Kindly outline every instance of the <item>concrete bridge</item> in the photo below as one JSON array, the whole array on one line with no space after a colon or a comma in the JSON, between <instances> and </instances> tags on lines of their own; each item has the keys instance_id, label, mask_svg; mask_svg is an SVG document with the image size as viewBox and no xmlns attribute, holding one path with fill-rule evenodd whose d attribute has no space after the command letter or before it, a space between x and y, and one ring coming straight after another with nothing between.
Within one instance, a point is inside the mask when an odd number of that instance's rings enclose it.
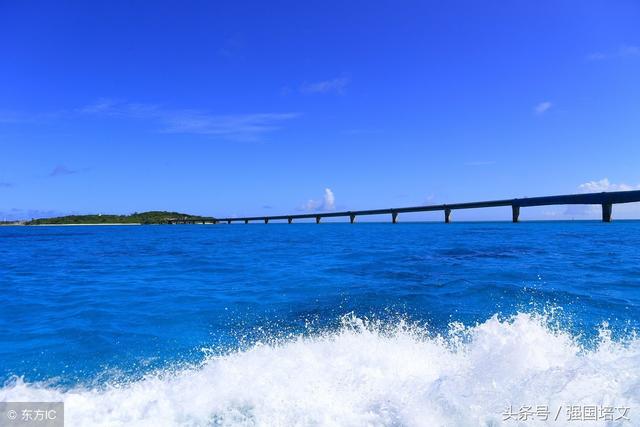
<instances>
[{"instance_id":1,"label":"concrete bridge","mask_svg":"<svg viewBox=\"0 0 640 427\"><path fill-rule=\"evenodd\" d=\"M255 221L267 223L280 220L290 223L298 219L315 219L316 223L320 223L322 218L343 217L348 218L352 224L358 216L390 214L392 223L396 223L399 214L404 213L439 211L444 212L444 222L448 224L451 220L451 215L454 210L510 206L512 210L512 222L518 222L521 208L537 206L562 205L601 205L602 211L602 221L610 223L612 216L612 208L613 204L640 202L640 190L627 191L592 193L509 199L475 202L419 206L365 210L332 212L286 215L244 217L184 219L170 219L170 223L192 224L199 223L223 223L242 222L247 223Z\"/></svg>"}]
</instances>

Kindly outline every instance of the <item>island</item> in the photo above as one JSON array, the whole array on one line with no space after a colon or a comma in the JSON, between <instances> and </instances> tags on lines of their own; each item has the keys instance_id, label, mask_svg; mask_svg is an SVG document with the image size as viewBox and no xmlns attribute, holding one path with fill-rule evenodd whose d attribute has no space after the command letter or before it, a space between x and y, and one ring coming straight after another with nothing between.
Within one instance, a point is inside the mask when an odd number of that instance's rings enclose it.
<instances>
[{"instance_id":1,"label":"island","mask_svg":"<svg viewBox=\"0 0 640 427\"><path fill-rule=\"evenodd\" d=\"M142 224L169 224L177 219L182 220L196 221L204 219L204 217L176 212L162 211L149 211L140 213L136 212L128 215L102 214L80 215L70 215L57 217L33 219L22 223L25 225L96 225L119 224L129 225Z\"/></svg>"}]
</instances>

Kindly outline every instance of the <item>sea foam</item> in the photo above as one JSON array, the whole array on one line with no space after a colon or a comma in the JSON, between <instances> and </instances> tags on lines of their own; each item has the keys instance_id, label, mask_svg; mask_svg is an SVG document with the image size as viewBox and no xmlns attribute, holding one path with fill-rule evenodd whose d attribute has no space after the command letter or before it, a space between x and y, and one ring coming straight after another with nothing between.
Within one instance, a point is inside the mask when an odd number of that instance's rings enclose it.
<instances>
[{"instance_id":1,"label":"sea foam","mask_svg":"<svg viewBox=\"0 0 640 427\"><path fill-rule=\"evenodd\" d=\"M541 316L519 314L507 320L495 317L471 328L454 323L446 336L430 334L428 329L399 322L393 325L381 325L349 317L338 331L254 345L246 350L220 356L208 356L200 366L158 372L136 381L67 389L25 382L18 378L5 385L0 391L1 401L64 401L67 426L160 426L164 425L357 426L399 426L596 425L640 425L640 341L634 337L622 342L612 341L605 330L595 345L585 350L570 334L550 328ZM569 420L565 409L572 405L596 405L600 407L630 408L626 415L630 422L578 422ZM547 421L531 417L526 421L506 420L506 409L547 404L551 413Z\"/></svg>"}]
</instances>

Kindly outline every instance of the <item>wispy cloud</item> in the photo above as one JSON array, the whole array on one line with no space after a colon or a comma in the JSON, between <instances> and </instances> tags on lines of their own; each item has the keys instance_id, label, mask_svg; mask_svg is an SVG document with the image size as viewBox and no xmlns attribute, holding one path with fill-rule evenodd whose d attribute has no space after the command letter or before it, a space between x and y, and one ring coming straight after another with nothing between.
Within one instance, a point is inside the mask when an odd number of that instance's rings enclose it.
<instances>
[{"instance_id":1,"label":"wispy cloud","mask_svg":"<svg viewBox=\"0 0 640 427\"><path fill-rule=\"evenodd\" d=\"M77 173L81 170L71 169L63 165L57 165L49 174L50 177L54 177L61 176L76 174Z\"/></svg>"},{"instance_id":2,"label":"wispy cloud","mask_svg":"<svg viewBox=\"0 0 640 427\"><path fill-rule=\"evenodd\" d=\"M494 165L497 163L495 161L489 160L483 161L485 160L478 160L476 161L469 161L464 163L465 166L477 167L484 166L489 166Z\"/></svg>"},{"instance_id":3,"label":"wispy cloud","mask_svg":"<svg viewBox=\"0 0 640 427\"><path fill-rule=\"evenodd\" d=\"M349 129L346 129L341 132L342 134L349 135L369 135L378 134L382 132L380 129L364 128L353 128Z\"/></svg>"},{"instance_id":4,"label":"wispy cloud","mask_svg":"<svg viewBox=\"0 0 640 427\"><path fill-rule=\"evenodd\" d=\"M156 127L156 132L182 134L194 134L216 136L233 140L256 141L261 139L264 134L275 131L281 128L284 122L300 116L298 112L272 113L274 112L245 114L214 114L207 111L194 109L173 109L157 104L134 103L116 99L102 98L95 102L79 108L55 111L56 112L27 114L18 112L0 111L0 123L31 124L44 124L55 121L66 120L77 120L83 117L88 117L136 120L149 122Z\"/></svg>"},{"instance_id":5,"label":"wispy cloud","mask_svg":"<svg viewBox=\"0 0 640 427\"><path fill-rule=\"evenodd\" d=\"M304 94L313 94L334 93L343 94L347 86L350 82L349 78L344 76L328 80L310 83L304 83L300 88L300 92Z\"/></svg>"},{"instance_id":6,"label":"wispy cloud","mask_svg":"<svg viewBox=\"0 0 640 427\"><path fill-rule=\"evenodd\" d=\"M238 56L244 47L244 43L242 37L238 34L234 35L226 38L221 46L218 50L219 54L226 57L231 57Z\"/></svg>"},{"instance_id":7,"label":"wispy cloud","mask_svg":"<svg viewBox=\"0 0 640 427\"><path fill-rule=\"evenodd\" d=\"M636 56L640 56L640 46L634 45L622 45L617 50L606 52L593 52L587 55L587 60L592 61L599 61L609 59L624 57Z\"/></svg>"},{"instance_id":8,"label":"wispy cloud","mask_svg":"<svg viewBox=\"0 0 640 427\"><path fill-rule=\"evenodd\" d=\"M320 200L310 199L302 206L301 210L308 211L326 211L335 209L335 196L333 192L330 188L325 188L323 198Z\"/></svg>"},{"instance_id":9,"label":"wispy cloud","mask_svg":"<svg viewBox=\"0 0 640 427\"><path fill-rule=\"evenodd\" d=\"M0 123L20 123L25 121L25 117L18 113L10 111L9 111L4 110L0 111Z\"/></svg>"},{"instance_id":10,"label":"wispy cloud","mask_svg":"<svg viewBox=\"0 0 640 427\"><path fill-rule=\"evenodd\" d=\"M0 182L0 188L8 188L13 187L13 183L7 182Z\"/></svg>"},{"instance_id":11,"label":"wispy cloud","mask_svg":"<svg viewBox=\"0 0 640 427\"><path fill-rule=\"evenodd\" d=\"M545 101L538 103L534 108L534 112L539 115L541 115L547 112L553 105L550 101Z\"/></svg>"},{"instance_id":12,"label":"wispy cloud","mask_svg":"<svg viewBox=\"0 0 640 427\"><path fill-rule=\"evenodd\" d=\"M106 114L113 115L124 114L131 111L131 104L127 104L121 101L116 100L108 98L101 98L94 102L82 107L76 110L80 113L85 114Z\"/></svg>"},{"instance_id":13,"label":"wispy cloud","mask_svg":"<svg viewBox=\"0 0 640 427\"><path fill-rule=\"evenodd\" d=\"M26 209L16 208L12 208L7 211L0 211L0 219L13 221L16 220L25 220L39 218L44 218L60 216L65 215L70 213L51 210Z\"/></svg>"},{"instance_id":14,"label":"wispy cloud","mask_svg":"<svg viewBox=\"0 0 640 427\"><path fill-rule=\"evenodd\" d=\"M280 129L282 122L299 116L299 113L268 113L237 115L212 115L195 111L183 111L170 114L163 118L166 126L162 131L168 133L185 133L222 136L234 139L251 141L256 140L263 134Z\"/></svg>"},{"instance_id":15,"label":"wispy cloud","mask_svg":"<svg viewBox=\"0 0 640 427\"><path fill-rule=\"evenodd\" d=\"M169 133L194 134L218 136L237 140L254 141L259 140L263 134L280 129L283 122L297 117L301 114L293 112L277 113L233 114L220 115L214 114L205 111L190 109L169 109L159 105L123 102L107 99L103 99L79 110L82 114L88 114L153 121L159 125L158 132Z\"/></svg>"},{"instance_id":16,"label":"wispy cloud","mask_svg":"<svg viewBox=\"0 0 640 427\"><path fill-rule=\"evenodd\" d=\"M593 52L589 54L588 54L586 58L590 61L596 61L603 60L607 58L607 55L601 52Z\"/></svg>"},{"instance_id":17,"label":"wispy cloud","mask_svg":"<svg viewBox=\"0 0 640 427\"><path fill-rule=\"evenodd\" d=\"M50 122L65 116L69 113L64 110L32 114L16 111L0 110L0 123L5 124L38 124Z\"/></svg>"},{"instance_id":18,"label":"wispy cloud","mask_svg":"<svg viewBox=\"0 0 640 427\"><path fill-rule=\"evenodd\" d=\"M579 185L579 191L586 193L596 192L613 191L623 191L638 190L640 189L640 185L631 185L623 183L615 184L617 183L611 183L608 178L604 178L598 181L590 181Z\"/></svg>"},{"instance_id":19,"label":"wispy cloud","mask_svg":"<svg viewBox=\"0 0 640 427\"><path fill-rule=\"evenodd\" d=\"M619 55L624 56L640 56L640 46L628 45L624 46L622 46L619 50Z\"/></svg>"}]
</instances>

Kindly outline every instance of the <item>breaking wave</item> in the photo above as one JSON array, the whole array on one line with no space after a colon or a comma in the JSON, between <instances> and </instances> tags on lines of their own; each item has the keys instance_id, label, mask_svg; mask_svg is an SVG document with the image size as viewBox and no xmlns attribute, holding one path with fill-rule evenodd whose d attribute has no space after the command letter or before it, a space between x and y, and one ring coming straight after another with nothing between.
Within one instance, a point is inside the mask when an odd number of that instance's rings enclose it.
<instances>
[{"instance_id":1,"label":"breaking wave","mask_svg":"<svg viewBox=\"0 0 640 427\"><path fill-rule=\"evenodd\" d=\"M134 381L70 388L61 388L39 383L26 383L20 378L13 379L0 390L0 401L64 401L66 425L80 426L243 425L278 426L288 425L395 426L452 426L545 425L545 421L535 418L522 423L506 417L505 409L548 404L554 418L556 408L572 405L596 405L603 407L629 408L626 422L589 422L588 425L640 425L640 341L634 336L621 342L613 340L604 328L597 342L585 349L571 334L550 326L543 316L521 313L506 320L495 316L483 323L469 327L453 323L447 335L432 334L427 328L399 321L391 326L347 316L338 331L255 344L249 349L223 355L208 355L200 365L164 370ZM562 409L560 417L547 423L556 426L581 424L569 420Z\"/></svg>"}]
</instances>

